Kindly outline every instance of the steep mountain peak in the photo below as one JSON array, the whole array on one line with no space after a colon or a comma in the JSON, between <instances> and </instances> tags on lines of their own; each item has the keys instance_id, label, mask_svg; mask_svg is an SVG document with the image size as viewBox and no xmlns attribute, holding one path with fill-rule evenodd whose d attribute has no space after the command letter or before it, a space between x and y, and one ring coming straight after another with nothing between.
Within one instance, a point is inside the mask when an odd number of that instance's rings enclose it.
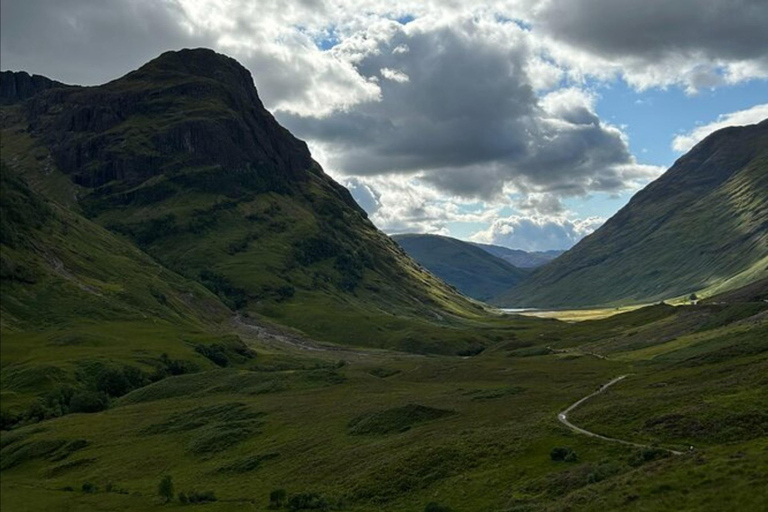
<instances>
[{"instance_id":1,"label":"steep mountain peak","mask_svg":"<svg viewBox=\"0 0 768 512\"><path fill-rule=\"evenodd\" d=\"M193 77L217 82L233 92L244 94L259 107L263 107L254 86L251 73L235 59L206 48L184 49L176 51L167 51L129 74L115 81L117 84L134 81L143 81L156 84L160 82L188 81Z\"/></svg>"},{"instance_id":2,"label":"steep mountain peak","mask_svg":"<svg viewBox=\"0 0 768 512\"><path fill-rule=\"evenodd\" d=\"M252 186L261 189L285 186L284 182L305 180L315 165L305 144L281 127L260 101L250 73L233 59L205 49L168 52L125 76L101 86L52 90L32 97L27 104L31 129L51 148L58 167L80 185L97 189L110 182L117 182L108 192L121 194L159 176L171 179L193 181L200 187L214 185L227 195L235 195Z\"/></svg>"}]
</instances>

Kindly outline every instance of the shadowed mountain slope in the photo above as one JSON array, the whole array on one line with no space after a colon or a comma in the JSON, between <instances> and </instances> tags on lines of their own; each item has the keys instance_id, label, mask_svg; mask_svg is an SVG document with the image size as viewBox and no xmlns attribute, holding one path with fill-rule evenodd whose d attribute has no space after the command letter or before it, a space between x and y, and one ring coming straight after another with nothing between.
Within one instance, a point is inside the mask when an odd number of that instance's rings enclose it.
<instances>
[{"instance_id":1,"label":"shadowed mountain slope","mask_svg":"<svg viewBox=\"0 0 768 512\"><path fill-rule=\"evenodd\" d=\"M529 279L495 299L496 303L507 306L559 307L655 301L709 289L717 291L739 286L766 275L768 266L768 120L757 125L727 128L710 135L679 160L662 176L633 197L631 201L600 228L553 262L535 271Z\"/></svg>"},{"instance_id":2,"label":"shadowed mountain slope","mask_svg":"<svg viewBox=\"0 0 768 512\"><path fill-rule=\"evenodd\" d=\"M310 155L306 145L280 126L260 101L249 72L233 59L199 48L166 53L126 76L97 87L70 87L50 82L22 102L24 94L2 109L3 159L20 171L34 188L130 241L167 268L206 286L231 308L296 327L321 340L412 350L447 352L473 350L484 344L482 335L466 335L462 328L488 316L483 307L470 301L414 263L397 244L375 228L347 190L328 177ZM19 74L3 74L1 96L13 98Z\"/></svg>"},{"instance_id":3,"label":"shadowed mountain slope","mask_svg":"<svg viewBox=\"0 0 768 512\"><path fill-rule=\"evenodd\" d=\"M413 258L431 272L453 286L466 295L481 300L486 300L497 295L517 283L525 276L526 272L472 244L448 237L435 235L405 234L393 236L394 240Z\"/></svg>"}]
</instances>

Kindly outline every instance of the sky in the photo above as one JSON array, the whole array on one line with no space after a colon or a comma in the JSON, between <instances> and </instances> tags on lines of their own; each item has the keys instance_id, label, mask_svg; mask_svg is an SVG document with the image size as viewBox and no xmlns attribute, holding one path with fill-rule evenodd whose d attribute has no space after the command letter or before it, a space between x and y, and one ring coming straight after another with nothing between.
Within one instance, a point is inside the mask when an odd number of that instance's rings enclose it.
<instances>
[{"instance_id":1,"label":"sky","mask_svg":"<svg viewBox=\"0 0 768 512\"><path fill-rule=\"evenodd\" d=\"M96 85L119 77L168 50L204 46L236 58L251 71L261 99L283 125L306 142L327 173L348 188L378 227L388 233L426 232L527 250L567 249L600 226L635 194L708 134L724 126L752 124L768 118L768 0L569 0L447 1L376 0L3 0L0 4L0 68L24 70L71 84Z\"/></svg>"}]
</instances>

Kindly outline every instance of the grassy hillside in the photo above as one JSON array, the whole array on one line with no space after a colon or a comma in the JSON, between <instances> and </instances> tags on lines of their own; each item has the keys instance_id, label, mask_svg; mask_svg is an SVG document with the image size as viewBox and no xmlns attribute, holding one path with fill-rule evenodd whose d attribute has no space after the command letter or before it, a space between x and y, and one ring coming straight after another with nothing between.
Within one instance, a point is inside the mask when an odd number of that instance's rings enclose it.
<instances>
[{"instance_id":1,"label":"grassy hillside","mask_svg":"<svg viewBox=\"0 0 768 512\"><path fill-rule=\"evenodd\" d=\"M456 287L461 293L479 300L486 300L517 284L527 273L503 260L469 243L443 236L420 234L393 235L394 240L414 259L443 281Z\"/></svg>"},{"instance_id":2,"label":"grassy hillside","mask_svg":"<svg viewBox=\"0 0 768 512\"><path fill-rule=\"evenodd\" d=\"M0 382L2 397L3 422L12 424L24 418L54 416L68 412L73 394L92 399L97 405L109 399L96 384L99 379L115 377L119 385L108 390L112 398L153 380L163 378L172 362L189 369L202 369L216 366L194 349L199 344L212 343L219 338L214 327L232 314L215 295L201 285L168 270L119 237L32 191L18 173L3 163L0 181L2 228L0 242L0 331L2 336ZM40 397L47 403L45 407L34 406ZM226 343L245 347L236 338Z\"/></svg>"},{"instance_id":3,"label":"grassy hillside","mask_svg":"<svg viewBox=\"0 0 768 512\"><path fill-rule=\"evenodd\" d=\"M493 320L480 305L470 301L414 263L401 248L374 227L344 188L332 181L312 159L305 145L281 127L260 103L249 72L233 60L208 50L185 50L165 54L124 77L99 87L51 87L24 101L3 108L3 158L15 161L35 187L136 245L168 269L204 285L232 309L303 330L318 339L349 344L396 348L412 351L452 353L481 350L496 336L486 328Z\"/></svg>"},{"instance_id":4,"label":"grassy hillside","mask_svg":"<svg viewBox=\"0 0 768 512\"><path fill-rule=\"evenodd\" d=\"M540 322L515 331L501 344L474 358L424 357L371 352L303 351L292 345L270 346L242 331L243 339L259 354L246 369L227 368L171 377L123 396L108 410L92 414L73 414L2 433L2 508L13 510L163 510L179 506L181 496L215 500L198 505L205 510L274 506L277 510L422 511L432 502L453 510L526 511L671 510L759 510L768 497L765 489L768 382L767 305L738 302L740 295L716 299L719 304L677 307L655 306L601 320L578 323ZM637 448L575 434L557 421L557 413L614 377L629 374L623 381L571 413L573 423L599 433L653 446ZM164 504L156 489L167 474L175 488L173 503ZM571 454L567 460L554 460L558 450ZM666 448L687 452L671 456Z\"/></svg>"},{"instance_id":5,"label":"grassy hillside","mask_svg":"<svg viewBox=\"0 0 768 512\"><path fill-rule=\"evenodd\" d=\"M765 260L768 252L768 121L754 126L728 128L712 134L675 163L664 175L640 192L603 226L556 260L533 273L529 279L494 300L499 304L509 306L559 307L622 303L642 303L703 291L711 293L738 286L767 275Z\"/></svg>"}]
</instances>

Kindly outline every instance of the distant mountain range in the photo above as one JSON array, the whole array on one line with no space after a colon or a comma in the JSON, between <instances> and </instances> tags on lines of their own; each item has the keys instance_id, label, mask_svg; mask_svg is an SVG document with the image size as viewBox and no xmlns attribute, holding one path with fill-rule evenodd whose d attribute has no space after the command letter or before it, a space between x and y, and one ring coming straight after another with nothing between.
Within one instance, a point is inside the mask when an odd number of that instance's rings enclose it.
<instances>
[{"instance_id":1,"label":"distant mountain range","mask_svg":"<svg viewBox=\"0 0 768 512\"><path fill-rule=\"evenodd\" d=\"M425 234L401 234L392 237L409 255L431 272L446 282L456 287L461 293L480 300L487 300L512 287L526 276L527 272L494 255L488 248L503 249L492 246L481 246L444 236Z\"/></svg>"},{"instance_id":2,"label":"distant mountain range","mask_svg":"<svg viewBox=\"0 0 768 512\"><path fill-rule=\"evenodd\" d=\"M711 134L680 159L662 176L634 196L629 203L597 230L553 262L538 269L528 278L494 300L499 306L562 307L658 301L692 293L709 294L737 287L768 275L768 119L756 125L726 128Z\"/></svg>"},{"instance_id":3,"label":"distant mountain range","mask_svg":"<svg viewBox=\"0 0 768 512\"><path fill-rule=\"evenodd\" d=\"M536 268L545 264L556 258L565 252L564 250L535 251L529 252L517 249L512 249L495 245L476 243L472 244L479 247L493 255L500 258L517 267L529 269Z\"/></svg>"}]
</instances>

